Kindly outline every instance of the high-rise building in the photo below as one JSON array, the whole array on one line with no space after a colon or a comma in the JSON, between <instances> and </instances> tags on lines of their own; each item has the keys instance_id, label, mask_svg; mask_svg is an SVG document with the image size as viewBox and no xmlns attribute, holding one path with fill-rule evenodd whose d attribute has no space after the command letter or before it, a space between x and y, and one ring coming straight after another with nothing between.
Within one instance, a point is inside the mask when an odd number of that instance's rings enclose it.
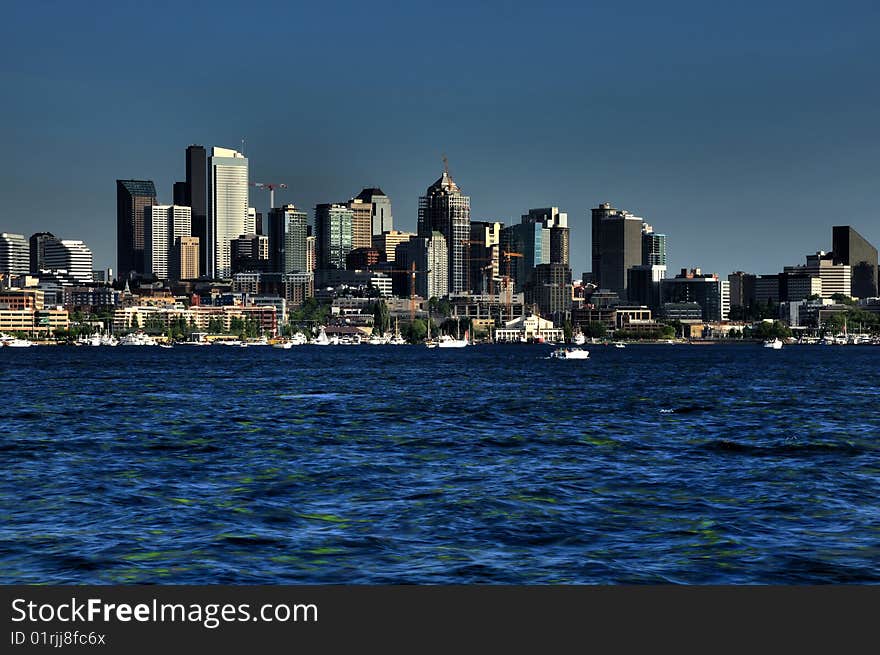
<instances>
[{"instance_id":1,"label":"high-rise building","mask_svg":"<svg viewBox=\"0 0 880 655\"><path fill-rule=\"evenodd\" d=\"M430 237L414 237L397 245L395 249L394 259L399 270L411 270L413 263L417 272L415 276L415 294L423 298L442 297L448 293L448 249L446 245L445 238L439 231L433 231ZM400 295L409 297L411 278L410 274L399 274L401 280L406 279L400 290Z\"/></svg>"},{"instance_id":2,"label":"high-rise building","mask_svg":"<svg viewBox=\"0 0 880 655\"><path fill-rule=\"evenodd\" d=\"M172 248L169 263L169 278L173 280L190 280L198 278L200 274L199 264L200 250L198 237L188 236L183 236L176 239Z\"/></svg>"},{"instance_id":3,"label":"high-rise building","mask_svg":"<svg viewBox=\"0 0 880 655\"><path fill-rule=\"evenodd\" d=\"M667 266L667 239L666 235L655 232L652 227L646 223L642 224L642 266Z\"/></svg>"},{"instance_id":4,"label":"high-rise building","mask_svg":"<svg viewBox=\"0 0 880 655\"><path fill-rule=\"evenodd\" d=\"M628 303L635 305L644 305L656 312L660 310L660 286L666 275L666 265L640 265L628 269L627 274L628 278L627 289Z\"/></svg>"},{"instance_id":5,"label":"high-rise building","mask_svg":"<svg viewBox=\"0 0 880 655\"><path fill-rule=\"evenodd\" d=\"M310 234L306 238L306 267L305 272L312 273L316 270L317 261L316 248L316 237Z\"/></svg>"},{"instance_id":6,"label":"high-rise building","mask_svg":"<svg viewBox=\"0 0 880 655\"><path fill-rule=\"evenodd\" d=\"M352 225L353 211L343 204L334 203L317 204L315 211L315 225L317 269L345 269L346 256L352 249Z\"/></svg>"},{"instance_id":7,"label":"high-rise building","mask_svg":"<svg viewBox=\"0 0 880 655\"><path fill-rule=\"evenodd\" d=\"M379 250L371 246L367 248L356 248L350 251L346 258L346 266L347 270L366 270L378 263L379 263L382 255Z\"/></svg>"},{"instance_id":8,"label":"high-rise building","mask_svg":"<svg viewBox=\"0 0 880 655\"><path fill-rule=\"evenodd\" d=\"M30 270L29 261L29 243L24 235L3 232L0 236L0 274L7 276L27 274Z\"/></svg>"},{"instance_id":9,"label":"high-rise building","mask_svg":"<svg viewBox=\"0 0 880 655\"><path fill-rule=\"evenodd\" d=\"M466 252L466 260L470 269L470 289L472 293L483 294L492 291L492 281L500 276L500 234L504 223L487 221L471 221L470 228L470 238Z\"/></svg>"},{"instance_id":10,"label":"high-rise building","mask_svg":"<svg viewBox=\"0 0 880 655\"><path fill-rule=\"evenodd\" d=\"M183 202L179 203L175 200L175 204L179 204L191 207L192 223L192 230L191 235L199 238L199 268L200 274L205 274L207 270L208 255L207 220L208 205L207 186L207 151L202 145L190 145L186 150L186 157L185 164L186 178Z\"/></svg>"},{"instance_id":11,"label":"high-rise building","mask_svg":"<svg viewBox=\"0 0 880 655\"><path fill-rule=\"evenodd\" d=\"M747 307L755 301L755 285L756 275L738 271L728 275L730 291L730 300L731 306L736 306Z\"/></svg>"},{"instance_id":12,"label":"high-rise building","mask_svg":"<svg viewBox=\"0 0 880 655\"><path fill-rule=\"evenodd\" d=\"M635 266L642 265L642 219L624 211L615 209L608 203L603 203L592 209L592 264L593 281L603 288L617 293L622 298L626 298L627 270Z\"/></svg>"},{"instance_id":13,"label":"high-rise building","mask_svg":"<svg viewBox=\"0 0 880 655\"><path fill-rule=\"evenodd\" d=\"M256 209L252 207L247 207L247 217L245 223L245 227L244 234L257 234L256 226L257 220L257 214Z\"/></svg>"},{"instance_id":14,"label":"high-rise building","mask_svg":"<svg viewBox=\"0 0 880 655\"><path fill-rule=\"evenodd\" d=\"M543 226L541 222L524 222L519 224L503 227L500 232L500 245L504 261L502 265L502 275L510 275L514 283L515 292L520 293L530 283L533 277L535 266L550 263L550 229ZM508 256L503 253L514 253L519 256Z\"/></svg>"},{"instance_id":15,"label":"high-rise building","mask_svg":"<svg viewBox=\"0 0 880 655\"><path fill-rule=\"evenodd\" d=\"M371 235L378 236L385 232L389 232L393 230L393 219L390 199L380 188L365 188L354 198L368 204L371 206Z\"/></svg>"},{"instance_id":16,"label":"high-rise building","mask_svg":"<svg viewBox=\"0 0 880 655\"><path fill-rule=\"evenodd\" d=\"M448 273L449 293L462 293L468 289L467 269L465 260L466 244L470 236L470 198L464 195L449 174L446 167L441 177L427 189L425 195L419 198L418 231L419 236L431 238L433 232L438 231L444 236L448 250Z\"/></svg>"},{"instance_id":17,"label":"high-rise building","mask_svg":"<svg viewBox=\"0 0 880 655\"><path fill-rule=\"evenodd\" d=\"M173 185L173 192L172 197L174 205L183 206L188 206L188 187L186 182L176 181Z\"/></svg>"},{"instance_id":18,"label":"high-rise building","mask_svg":"<svg viewBox=\"0 0 880 655\"><path fill-rule=\"evenodd\" d=\"M807 255L806 260L805 272L811 275L820 277L822 281L822 298L830 298L837 293L846 296L852 296L852 267L847 264L835 264L833 254L820 251L813 255Z\"/></svg>"},{"instance_id":19,"label":"high-rise building","mask_svg":"<svg viewBox=\"0 0 880 655\"><path fill-rule=\"evenodd\" d=\"M248 159L235 150L213 147L208 162L210 173L208 177L207 253L208 261L207 275L213 279L228 278L232 273L231 250L231 241L246 232L246 225L248 221Z\"/></svg>"},{"instance_id":20,"label":"high-rise building","mask_svg":"<svg viewBox=\"0 0 880 655\"><path fill-rule=\"evenodd\" d=\"M528 214L521 216L523 223L540 223L549 230L549 263L559 263L568 266L570 259L570 234L567 222L567 213L559 211L559 207L549 207L545 208L530 209Z\"/></svg>"},{"instance_id":21,"label":"high-rise building","mask_svg":"<svg viewBox=\"0 0 880 655\"><path fill-rule=\"evenodd\" d=\"M39 232L32 235L29 240L29 255L30 273L35 276L41 270L45 268L44 260L45 258L45 245L46 241L55 239L55 236L49 232Z\"/></svg>"},{"instance_id":22,"label":"high-rise building","mask_svg":"<svg viewBox=\"0 0 880 655\"><path fill-rule=\"evenodd\" d=\"M878 297L878 250L850 226L832 226L832 251L834 264L851 266L851 287L852 295L859 298Z\"/></svg>"},{"instance_id":23,"label":"high-rise building","mask_svg":"<svg viewBox=\"0 0 880 655\"><path fill-rule=\"evenodd\" d=\"M394 261L396 246L416 236L416 233L393 230L391 230L378 235L374 235L372 239L372 245L383 253L386 261Z\"/></svg>"},{"instance_id":24,"label":"high-rise building","mask_svg":"<svg viewBox=\"0 0 880 655\"><path fill-rule=\"evenodd\" d=\"M157 205L155 185L151 180L125 180L117 179L116 183L117 189L117 273L120 279L129 278L135 274L143 274L145 261L144 246L144 207Z\"/></svg>"},{"instance_id":25,"label":"high-rise building","mask_svg":"<svg viewBox=\"0 0 880 655\"><path fill-rule=\"evenodd\" d=\"M352 249L372 248L372 205L359 198L353 198L347 204L348 208L352 210Z\"/></svg>"},{"instance_id":26,"label":"high-rise building","mask_svg":"<svg viewBox=\"0 0 880 655\"><path fill-rule=\"evenodd\" d=\"M153 205L145 208L145 219L144 223L145 237L145 273L154 275L161 280L169 279L169 259L175 243L181 237L191 237L191 208L187 206L169 205Z\"/></svg>"},{"instance_id":27,"label":"high-rise building","mask_svg":"<svg viewBox=\"0 0 880 655\"><path fill-rule=\"evenodd\" d=\"M269 237L253 233L241 235L231 241L232 273L256 273L269 272L270 267L269 250Z\"/></svg>"},{"instance_id":28,"label":"high-rise building","mask_svg":"<svg viewBox=\"0 0 880 655\"><path fill-rule=\"evenodd\" d=\"M297 208L292 204L287 204L280 207L271 209L267 218L268 228L270 271L279 273L308 272L308 267L307 257L308 219L307 213Z\"/></svg>"},{"instance_id":29,"label":"high-rise building","mask_svg":"<svg viewBox=\"0 0 880 655\"><path fill-rule=\"evenodd\" d=\"M527 287L526 302L530 302L536 305L541 316L552 319L555 323L560 324L564 321L571 309L572 299L572 274L569 265L557 262L538 264L535 268L532 283Z\"/></svg>"},{"instance_id":30,"label":"high-rise building","mask_svg":"<svg viewBox=\"0 0 880 655\"><path fill-rule=\"evenodd\" d=\"M80 240L65 240L55 239L46 242L44 252L46 269L51 270L64 270L77 282L81 283L93 281L92 273L93 269L93 256L91 250Z\"/></svg>"}]
</instances>

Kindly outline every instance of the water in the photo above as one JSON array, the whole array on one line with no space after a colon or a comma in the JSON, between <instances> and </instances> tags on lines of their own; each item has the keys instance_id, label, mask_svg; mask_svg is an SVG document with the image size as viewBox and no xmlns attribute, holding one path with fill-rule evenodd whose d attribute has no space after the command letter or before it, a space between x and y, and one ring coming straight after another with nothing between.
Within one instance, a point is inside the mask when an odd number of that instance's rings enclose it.
<instances>
[{"instance_id":1,"label":"water","mask_svg":"<svg viewBox=\"0 0 880 655\"><path fill-rule=\"evenodd\" d=\"M0 350L0 462L0 583L880 583L880 454L876 347L788 347L778 352L752 345L698 347L679 346L593 347L590 361L548 361L546 346L495 346L443 351L419 347L183 348L41 348Z\"/></svg>"}]
</instances>

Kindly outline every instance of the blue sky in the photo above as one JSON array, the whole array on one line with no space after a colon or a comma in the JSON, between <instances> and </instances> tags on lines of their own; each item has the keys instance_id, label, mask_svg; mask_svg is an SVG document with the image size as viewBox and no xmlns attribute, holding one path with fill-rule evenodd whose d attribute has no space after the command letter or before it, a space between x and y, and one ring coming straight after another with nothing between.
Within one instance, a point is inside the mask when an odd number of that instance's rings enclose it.
<instances>
[{"instance_id":1,"label":"blue sky","mask_svg":"<svg viewBox=\"0 0 880 655\"><path fill-rule=\"evenodd\" d=\"M348 199L364 186L380 186L392 197L396 228L415 229L418 196L439 176L445 152L454 178L471 198L473 219L516 221L530 207L558 205L570 215L574 275L589 269L589 208L604 200L635 213L669 236L670 270L693 265L725 275L735 269L772 273L820 248L830 249L832 224L851 224L873 243L880 243L880 38L880 4L868 2L740 2L601 2L510 3L496 2L145 2L10 2L0 28L2 158L0 231L31 233L40 230L85 240L95 251L97 267L115 266L115 178L153 178L162 201L171 201L171 184L184 176L183 151L191 142L237 148L245 137L252 180L290 184L276 199L312 208L316 203ZM251 204L264 211L268 194L254 190Z\"/></svg>"}]
</instances>

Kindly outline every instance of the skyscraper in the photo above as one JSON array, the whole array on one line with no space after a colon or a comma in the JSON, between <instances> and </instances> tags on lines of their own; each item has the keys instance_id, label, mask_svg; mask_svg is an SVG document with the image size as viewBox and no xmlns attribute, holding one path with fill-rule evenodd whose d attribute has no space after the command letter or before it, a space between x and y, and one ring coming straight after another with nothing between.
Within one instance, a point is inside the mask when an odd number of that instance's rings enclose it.
<instances>
[{"instance_id":1,"label":"skyscraper","mask_svg":"<svg viewBox=\"0 0 880 655\"><path fill-rule=\"evenodd\" d=\"M154 275L159 279L169 279L170 269L169 261L172 255L172 251L178 239L191 236L191 208L187 206L169 205L153 205L145 208L145 273Z\"/></svg>"},{"instance_id":2,"label":"skyscraper","mask_svg":"<svg viewBox=\"0 0 880 655\"><path fill-rule=\"evenodd\" d=\"M45 268L44 262L45 252L45 244L47 240L55 239L54 234L47 232L39 232L32 235L29 240L29 249L30 271L31 275L36 275L41 269Z\"/></svg>"},{"instance_id":3,"label":"skyscraper","mask_svg":"<svg viewBox=\"0 0 880 655\"><path fill-rule=\"evenodd\" d=\"M352 249L368 248L372 247L372 205L358 197L350 200L347 204L348 208L352 210Z\"/></svg>"},{"instance_id":4,"label":"skyscraper","mask_svg":"<svg viewBox=\"0 0 880 655\"><path fill-rule=\"evenodd\" d=\"M567 223L567 213L559 211L559 207L529 209L529 213L521 217L523 223L540 223L546 228L550 230L549 235L549 263L557 263L569 265L570 257L570 235Z\"/></svg>"},{"instance_id":5,"label":"skyscraper","mask_svg":"<svg viewBox=\"0 0 880 655\"><path fill-rule=\"evenodd\" d=\"M878 293L878 250L850 226L832 226L832 244L833 263L851 266L851 287L852 295L859 298L876 297Z\"/></svg>"},{"instance_id":6,"label":"skyscraper","mask_svg":"<svg viewBox=\"0 0 880 655\"><path fill-rule=\"evenodd\" d=\"M627 212L615 209L608 203L603 203L592 209L592 267L593 279L600 287L617 293L622 298L626 298L627 278L627 270L632 267L642 265L642 219Z\"/></svg>"},{"instance_id":7,"label":"skyscraper","mask_svg":"<svg viewBox=\"0 0 880 655\"><path fill-rule=\"evenodd\" d=\"M384 232L388 232L393 230L393 219L390 199L380 188L365 188L354 198L368 204L371 206L371 235L376 236L380 235Z\"/></svg>"},{"instance_id":8,"label":"skyscraper","mask_svg":"<svg viewBox=\"0 0 880 655\"><path fill-rule=\"evenodd\" d=\"M117 274L120 279L128 278L135 274L144 274L144 207L157 205L155 184L150 180L118 180L116 181L117 189Z\"/></svg>"},{"instance_id":9,"label":"skyscraper","mask_svg":"<svg viewBox=\"0 0 880 655\"><path fill-rule=\"evenodd\" d=\"M93 281L93 256L91 250L80 240L66 240L54 239L45 241L45 265L48 270L64 270L79 283L89 282Z\"/></svg>"},{"instance_id":10,"label":"skyscraper","mask_svg":"<svg viewBox=\"0 0 880 655\"><path fill-rule=\"evenodd\" d=\"M291 203L278 208L272 208L268 215L268 228L270 271L280 273L304 272L308 271L307 254L308 217L306 212L298 209Z\"/></svg>"},{"instance_id":11,"label":"skyscraper","mask_svg":"<svg viewBox=\"0 0 880 655\"><path fill-rule=\"evenodd\" d=\"M533 280L535 267L542 264L550 263L550 229L543 226L541 221L531 222L524 222L502 228L500 234L500 245L502 252L515 253L520 256L512 257L505 257L502 274L510 276L514 283L515 292L520 292Z\"/></svg>"},{"instance_id":12,"label":"skyscraper","mask_svg":"<svg viewBox=\"0 0 880 655\"><path fill-rule=\"evenodd\" d=\"M448 250L448 293L463 293L469 288L465 258L466 244L470 237L470 198L464 195L445 167L442 176L428 188L424 196L419 198L418 230L419 236L430 238L434 231L440 232L445 238Z\"/></svg>"},{"instance_id":13,"label":"skyscraper","mask_svg":"<svg viewBox=\"0 0 880 655\"><path fill-rule=\"evenodd\" d=\"M414 237L397 245L395 249L394 259L400 270L410 270L414 263L416 271L422 271L415 275L415 294L424 298L441 297L447 294L448 282L447 278L448 266L447 258L448 254L445 238L440 232L434 231L430 237ZM407 279L401 295L409 296L410 292L411 277L407 274L402 275Z\"/></svg>"},{"instance_id":14,"label":"skyscraper","mask_svg":"<svg viewBox=\"0 0 880 655\"><path fill-rule=\"evenodd\" d=\"M199 241L198 237L188 236L177 238L172 248L169 263L169 278L173 280L191 280L199 277Z\"/></svg>"},{"instance_id":15,"label":"skyscraper","mask_svg":"<svg viewBox=\"0 0 880 655\"><path fill-rule=\"evenodd\" d=\"M642 228L642 266L667 266L667 251L666 246L667 238L665 234L656 233L650 225L643 223Z\"/></svg>"},{"instance_id":16,"label":"skyscraper","mask_svg":"<svg viewBox=\"0 0 880 655\"><path fill-rule=\"evenodd\" d=\"M492 287L491 281L500 276L500 233L504 223L494 221L470 221L470 238L469 247L466 251L470 270L470 288L473 293L488 293Z\"/></svg>"},{"instance_id":17,"label":"skyscraper","mask_svg":"<svg viewBox=\"0 0 880 655\"><path fill-rule=\"evenodd\" d=\"M29 272L29 246L28 241L23 235L3 232L0 236L0 273L6 276L26 274Z\"/></svg>"},{"instance_id":18,"label":"skyscraper","mask_svg":"<svg viewBox=\"0 0 880 655\"><path fill-rule=\"evenodd\" d=\"M248 160L240 153L234 150L214 146L208 161L210 171L207 187L208 195L207 238L208 276L215 279L228 278L231 274L231 241L246 232L246 225L248 221Z\"/></svg>"},{"instance_id":19,"label":"skyscraper","mask_svg":"<svg viewBox=\"0 0 880 655\"><path fill-rule=\"evenodd\" d=\"M343 204L334 203L317 204L315 211L316 269L345 269L346 257L352 249L352 225L353 211Z\"/></svg>"},{"instance_id":20,"label":"skyscraper","mask_svg":"<svg viewBox=\"0 0 880 655\"><path fill-rule=\"evenodd\" d=\"M183 204L191 208L192 224L191 235L199 238L199 270L201 274L207 273L207 249L208 245L207 230L207 157L205 148L200 145L191 145L186 150L186 169L185 200Z\"/></svg>"}]
</instances>

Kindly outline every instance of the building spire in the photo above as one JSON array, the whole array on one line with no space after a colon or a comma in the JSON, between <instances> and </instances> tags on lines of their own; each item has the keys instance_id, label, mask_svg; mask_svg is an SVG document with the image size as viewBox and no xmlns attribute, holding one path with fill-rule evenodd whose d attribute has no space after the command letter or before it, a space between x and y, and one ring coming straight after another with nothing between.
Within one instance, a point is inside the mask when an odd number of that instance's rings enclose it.
<instances>
[{"instance_id":1,"label":"building spire","mask_svg":"<svg viewBox=\"0 0 880 655\"><path fill-rule=\"evenodd\" d=\"M443 162L444 168L444 174L447 178L449 175L448 160L445 154L444 152L441 157Z\"/></svg>"}]
</instances>

